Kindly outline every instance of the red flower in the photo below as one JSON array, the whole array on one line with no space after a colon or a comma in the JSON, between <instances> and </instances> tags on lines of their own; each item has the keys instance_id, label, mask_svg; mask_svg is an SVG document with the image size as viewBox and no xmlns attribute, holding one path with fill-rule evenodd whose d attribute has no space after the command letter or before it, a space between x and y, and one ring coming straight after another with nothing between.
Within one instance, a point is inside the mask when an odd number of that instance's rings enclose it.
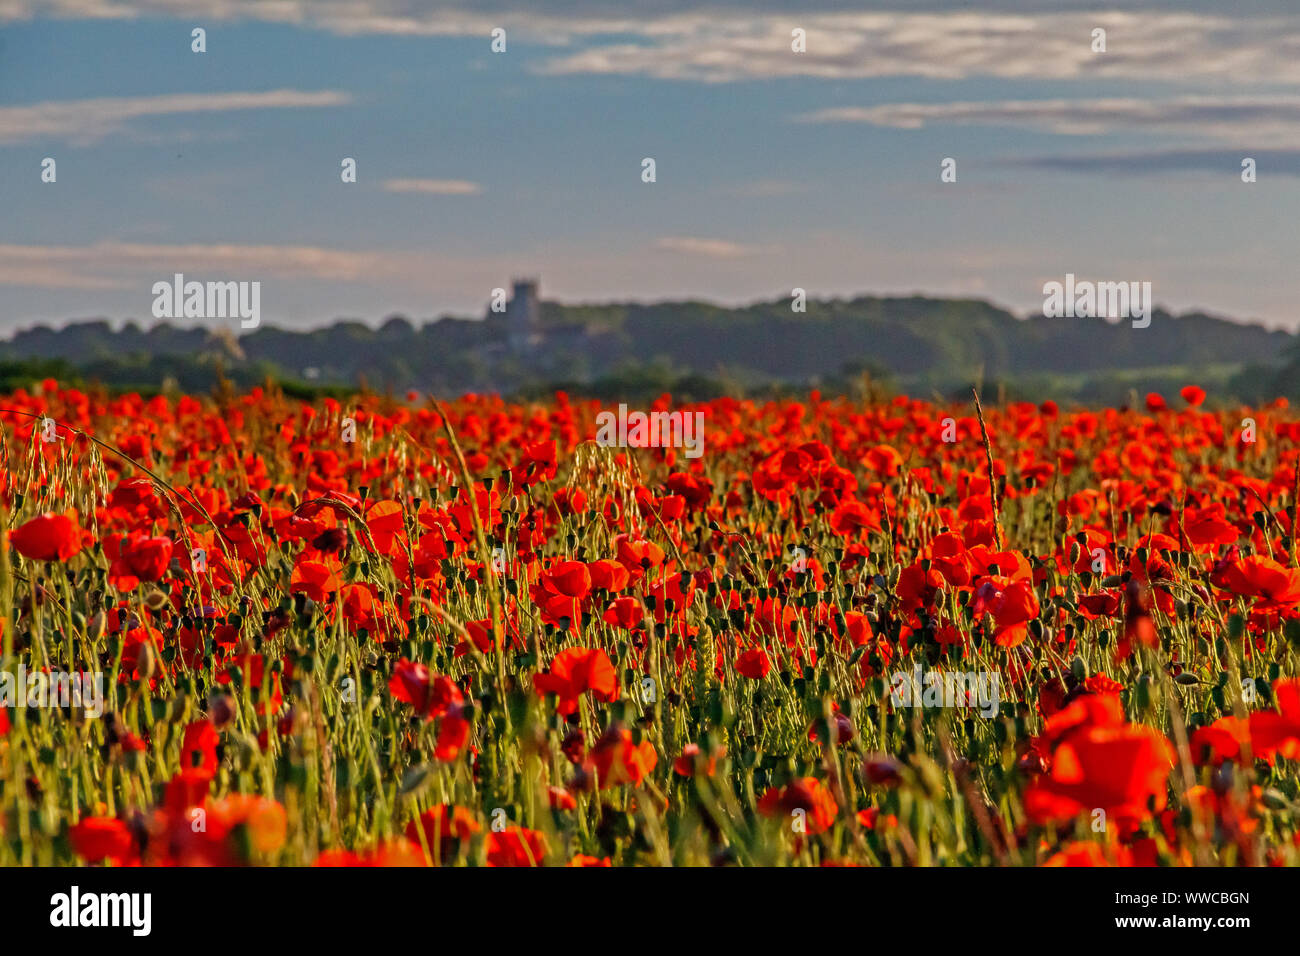
<instances>
[{"instance_id":1,"label":"red flower","mask_svg":"<svg viewBox=\"0 0 1300 956\"><path fill-rule=\"evenodd\" d=\"M592 585L592 579L587 565L579 561L565 561L550 569L545 576L545 580L553 590L564 596L580 600L588 594Z\"/></svg>"},{"instance_id":2,"label":"red flower","mask_svg":"<svg viewBox=\"0 0 1300 956\"><path fill-rule=\"evenodd\" d=\"M1216 765L1229 760L1236 761L1242 756L1242 745L1250 740L1250 725L1248 721L1232 716L1225 716L1206 726L1198 727L1191 735L1189 746L1193 759L1199 764L1211 763ZM1250 715L1254 717L1267 715Z\"/></svg>"},{"instance_id":3,"label":"red flower","mask_svg":"<svg viewBox=\"0 0 1300 956\"><path fill-rule=\"evenodd\" d=\"M1228 565L1221 570L1216 571L1214 583L1229 590L1238 595L1258 598L1256 608L1261 609L1292 607L1300 602L1300 569L1289 568L1264 556L1253 555Z\"/></svg>"},{"instance_id":4,"label":"red flower","mask_svg":"<svg viewBox=\"0 0 1300 956\"><path fill-rule=\"evenodd\" d=\"M763 815L792 817L796 811L803 811L804 832L813 835L823 832L832 826L838 813L838 806L831 792L818 779L811 777L804 777L795 780L783 788L769 788L759 801L758 810Z\"/></svg>"},{"instance_id":5,"label":"red flower","mask_svg":"<svg viewBox=\"0 0 1300 956\"><path fill-rule=\"evenodd\" d=\"M425 665L401 658L395 666L389 681L389 689L394 698L412 705L418 713L425 713L428 709L430 677L428 669Z\"/></svg>"},{"instance_id":6,"label":"red flower","mask_svg":"<svg viewBox=\"0 0 1300 956\"><path fill-rule=\"evenodd\" d=\"M629 571L619 562L610 560L601 560L587 564L592 586L611 592L619 592L628 586L630 579Z\"/></svg>"},{"instance_id":7,"label":"red flower","mask_svg":"<svg viewBox=\"0 0 1300 956\"><path fill-rule=\"evenodd\" d=\"M642 623L645 613L644 606L639 599L631 597L621 597L614 600L602 617L603 621L614 626L627 630L634 630Z\"/></svg>"},{"instance_id":8,"label":"red flower","mask_svg":"<svg viewBox=\"0 0 1300 956\"><path fill-rule=\"evenodd\" d=\"M10 544L22 555L32 560L47 561L66 561L80 552L82 548L82 533L75 520L67 514L57 514L47 512L31 519L9 533Z\"/></svg>"},{"instance_id":9,"label":"red flower","mask_svg":"<svg viewBox=\"0 0 1300 956\"><path fill-rule=\"evenodd\" d=\"M113 818L87 817L69 829L69 839L74 850L85 862L96 863L107 860L114 865L122 865L138 859L138 849L130 831L124 822Z\"/></svg>"},{"instance_id":10,"label":"red flower","mask_svg":"<svg viewBox=\"0 0 1300 956\"><path fill-rule=\"evenodd\" d=\"M407 839L418 846L420 842L420 832L422 829L425 843L437 862L445 862L455 857L460 847L482 829L469 809L458 806L440 804L421 813L419 818L408 823L404 833Z\"/></svg>"},{"instance_id":11,"label":"red flower","mask_svg":"<svg viewBox=\"0 0 1300 956\"><path fill-rule=\"evenodd\" d=\"M309 598L317 603L327 603L330 595L339 590L343 583L338 573L337 561L300 560L296 563L292 573L290 589L291 593L304 592Z\"/></svg>"},{"instance_id":12,"label":"red flower","mask_svg":"<svg viewBox=\"0 0 1300 956\"><path fill-rule=\"evenodd\" d=\"M977 588L972 606L976 618L985 613L992 615L995 627L995 643L1004 647L1015 647L1024 641L1028 633L1027 624L1038 616L1040 607L1031 582L998 576L990 576Z\"/></svg>"},{"instance_id":13,"label":"red flower","mask_svg":"<svg viewBox=\"0 0 1300 956\"><path fill-rule=\"evenodd\" d=\"M163 577L171 560L174 544L170 538L134 535L127 537L109 536L104 542L104 549L111 562L109 574L111 583L121 591L132 590L141 581L157 581Z\"/></svg>"},{"instance_id":14,"label":"red flower","mask_svg":"<svg viewBox=\"0 0 1300 956\"><path fill-rule=\"evenodd\" d=\"M548 803L551 808L558 810L571 810L576 809L577 803L575 797L567 790L562 787L551 786L547 788Z\"/></svg>"},{"instance_id":15,"label":"red flower","mask_svg":"<svg viewBox=\"0 0 1300 956\"><path fill-rule=\"evenodd\" d=\"M1192 385L1188 385L1183 387L1180 391L1180 395L1190 406L1195 407L1200 406L1206 397L1206 392L1202 388Z\"/></svg>"},{"instance_id":16,"label":"red flower","mask_svg":"<svg viewBox=\"0 0 1300 956\"><path fill-rule=\"evenodd\" d=\"M487 861L489 866L498 867L522 867L541 866L545 858L546 846L544 835L539 832L516 826L511 826L500 832L489 832L487 839Z\"/></svg>"},{"instance_id":17,"label":"red flower","mask_svg":"<svg viewBox=\"0 0 1300 956\"><path fill-rule=\"evenodd\" d=\"M445 762L452 762L458 757L465 747L469 739L471 724L461 716L462 710L458 705L443 715L440 720L434 754L435 759Z\"/></svg>"},{"instance_id":18,"label":"red flower","mask_svg":"<svg viewBox=\"0 0 1300 956\"><path fill-rule=\"evenodd\" d=\"M182 746L181 765L182 769L197 768L209 773L215 773L218 765L216 750L219 740L218 732L209 720L200 720L190 723L185 730Z\"/></svg>"},{"instance_id":19,"label":"red flower","mask_svg":"<svg viewBox=\"0 0 1300 956\"><path fill-rule=\"evenodd\" d=\"M411 704L417 714L428 720L444 718L443 732L447 734L446 741L440 733L438 749L451 755L438 759L453 759L468 734L468 724L460 717L465 698L460 688L449 676L431 677L426 666L402 658L396 664L389 682L389 690L395 699Z\"/></svg>"},{"instance_id":20,"label":"red flower","mask_svg":"<svg viewBox=\"0 0 1300 956\"><path fill-rule=\"evenodd\" d=\"M748 650L739 655L736 662L736 670L744 677L756 680L761 679L769 673L772 665L765 651L761 648L756 647Z\"/></svg>"},{"instance_id":21,"label":"red flower","mask_svg":"<svg viewBox=\"0 0 1300 956\"><path fill-rule=\"evenodd\" d=\"M682 753L674 762L674 772L681 776L692 777L698 773L707 776L713 776L718 760L725 756L726 751L725 747L721 747L706 755L698 745L693 743L687 745L683 748Z\"/></svg>"},{"instance_id":22,"label":"red flower","mask_svg":"<svg viewBox=\"0 0 1300 956\"><path fill-rule=\"evenodd\" d=\"M616 559L628 570L632 583L638 583L646 571L663 563L666 554L661 548L649 541L635 541L621 535L616 541Z\"/></svg>"},{"instance_id":23,"label":"red flower","mask_svg":"<svg viewBox=\"0 0 1300 956\"><path fill-rule=\"evenodd\" d=\"M638 786L657 764L657 755L650 741L643 741L639 744L634 743L632 731L612 724L590 750L589 759L601 788L627 783Z\"/></svg>"},{"instance_id":24,"label":"red flower","mask_svg":"<svg viewBox=\"0 0 1300 956\"><path fill-rule=\"evenodd\" d=\"M1249 729L1252 748L1255 755L1271 761L1277 754L1287 759L1300 759L1300 679L1277 680L1273 685L1274 695L1279 709L1275 712L1262 711L1249 714Z\"/></svg>"},{"instance_id":25,"label":"red flower","mask_svg":"<svg viewBox=\"0 0 1300 956\"><path fill-rule=\"evenodd\" d=\"M580 694L590 691L597 700L612 701L618 694L618 678L612 662L602 649L568 648L555 656L548 673L538 674L534 680L534 686L539 696L551 693L557 695L557 712L564 716L577 711Z\"/></svg>"},{"instance_id":26,"label":"red flower","mask_svg":"<svg viewBox=\"0 0 1300 956\"><path fill-rule=\"evenodd\" d=\"M1125 724L1118 696L1087 694L1048 719L1040 745L1052 747L1050 771L1036 778L1026 790L1024 803L1030 818L1037 822L1063 822L1100 808L1118 821L1128 823L1143 820L1166 805L1165 782L1174 760L1173 748L1160 732L1148 727Z\"/></svg>"}]
</instances>

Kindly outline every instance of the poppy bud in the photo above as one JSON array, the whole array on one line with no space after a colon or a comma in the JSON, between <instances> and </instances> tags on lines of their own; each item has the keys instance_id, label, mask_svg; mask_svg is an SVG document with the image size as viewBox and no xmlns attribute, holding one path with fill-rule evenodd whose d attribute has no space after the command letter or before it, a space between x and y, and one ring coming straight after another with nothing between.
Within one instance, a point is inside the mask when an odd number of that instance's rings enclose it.
<instances>
[{"instance_id":1,"label":"poppy bud","mask_svg":"<svg viewBox=\"0 0 1300 956\"><path fill-rule=\"evenodd\" d=\"M150 641L142 642L137 653L136 668L140 681L148 681L157 671L157 655Z\"/></svg>"},{"instance_id":2,"label":"poppy bud","mask_svg":"<svg viewBox=\"0 0 1300 956\"><path fill-rule=\"evenodd\" d=\"M218 728L224 727L234 719L236 712L235 700L229 695L225 694L211 696L208 702L208 713L211 723Z\"/></svg>"}]
</instances>

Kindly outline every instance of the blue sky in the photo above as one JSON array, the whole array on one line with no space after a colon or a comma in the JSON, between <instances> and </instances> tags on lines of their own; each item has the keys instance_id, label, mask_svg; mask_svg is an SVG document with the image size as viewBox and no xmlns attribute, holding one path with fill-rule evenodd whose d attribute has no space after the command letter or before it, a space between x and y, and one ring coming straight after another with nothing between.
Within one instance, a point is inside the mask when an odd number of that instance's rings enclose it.
<instances>
[{"instance_id":1,"label":"blue sky","mask_svg":"<svg viewBox=\"0 0 1300 956\"><path fill-rule=\"evenodd\" d=\"M377 324L389 315L480 314L493 289L519 273L540 274L544 296L572 302L692 297L734 303L787 295L797 285L815 296L875 293L978 296L1026 313L1042 306L1042 283L1064 277L1151 281L1157 303L1296 328L1296 216L1300 194L1300 15L1281 3L1236 4L1230 16L1211 3L1128 3L1120 11L1065 2L938 3L782 4L542 1L516 7L487 0L464 6L396 0L56 0L0 0L0 331L93 316L151 322L152 284L182 270L189 279L261 280L263 323L303 327L346 317ZM939 183L942 158L957 159L957 183ZM1240 161L1258 159L1258 183L1241 183ZM340 182L342 158L357 159L358 183ZM190 52L192 27L207 29L207 53ZM507 53L490 52L492 27L507 29ZM40 182L42 158L57 160L57 183ZM806 29L808 52L790 52L790 31ZM642 158L656 158L657 183L641 182ZM1107 53L1092 53L1091 30L1107 29Z\"/></svg>"}]
</instances>

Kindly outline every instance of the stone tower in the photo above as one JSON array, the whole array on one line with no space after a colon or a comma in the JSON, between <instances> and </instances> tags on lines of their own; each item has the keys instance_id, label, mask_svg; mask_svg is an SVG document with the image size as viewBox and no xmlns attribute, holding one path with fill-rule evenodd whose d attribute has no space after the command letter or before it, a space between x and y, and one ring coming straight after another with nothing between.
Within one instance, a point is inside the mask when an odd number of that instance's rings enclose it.
<instances>
[{"instance_id":1,"label":"stone tower","mask_svg":"<svg viewBox=\"0 0 1300 956\"><path fill-rule=\"evenodd\" d=\"M517 352L527 351L540 331L540 314L539 281L535 279L515 279L512 284L513 290L512 297L506 308L506 320L508 339L511 350Z\"/></svg>"}]
</instances>

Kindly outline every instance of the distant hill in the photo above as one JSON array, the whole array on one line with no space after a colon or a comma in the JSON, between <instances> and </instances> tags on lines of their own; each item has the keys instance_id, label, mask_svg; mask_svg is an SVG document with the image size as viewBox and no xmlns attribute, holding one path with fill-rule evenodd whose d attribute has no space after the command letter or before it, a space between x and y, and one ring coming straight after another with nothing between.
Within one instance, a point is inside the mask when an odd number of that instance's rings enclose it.
<instances>
[{"instance_id":1,"label":"distant hill","mask_svg":"<svg viewBox=\"0 0 1300 956\"><path fill-rule=\"evenodd\" d=\"M1148 328L1087 318L1020 318L983 300L861 297L807 302L806 312L794 313L787 298L733 309L699 301L569 306L547 301L481 320L448 317L418 324L393 316L377 329L352 320L301 333L266 326L236 337L231 331L158 325L147 329L130 322L116 331L103 320L27 329L0 343L0 380L16 380L35 362L111 386L154 389L173 384L190 390L210 386L223 376L243 385L270 379L312 387L365 385L382 390L534 392L557 386L609 395L674 388L697 394L817 387L829 392L857 388L865 376L918 395L955 392L976 381L1030 397L1117 402L1134 391L1167 390L1195 381L1222 399L1255 400L1300 389L1295 335L1197 313L1176 316L1156 310Z\"/></svg>"}]
</instances>

